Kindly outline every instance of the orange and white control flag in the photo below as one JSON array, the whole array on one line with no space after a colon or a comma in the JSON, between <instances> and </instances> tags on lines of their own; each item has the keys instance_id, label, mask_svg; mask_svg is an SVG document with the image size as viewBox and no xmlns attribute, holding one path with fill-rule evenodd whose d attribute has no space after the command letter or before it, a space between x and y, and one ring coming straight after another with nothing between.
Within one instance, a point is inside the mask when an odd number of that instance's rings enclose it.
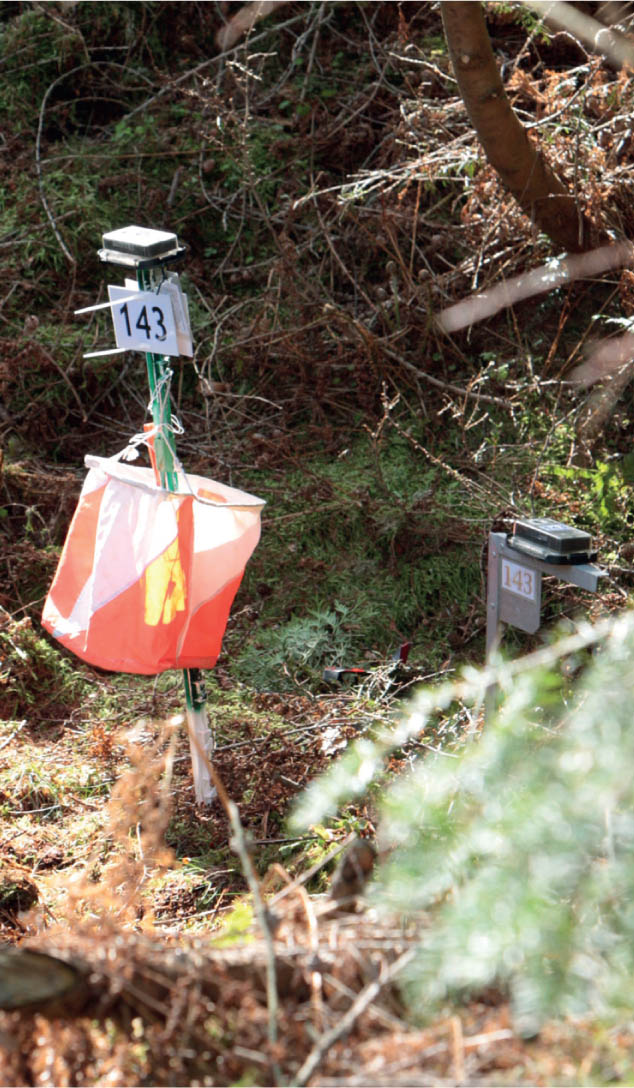
<instances>
[{"instance_id":1,"label":"orange and white control flag","mask_svg":"<svg viewBox=\"0 0 634 1088\"><path fill-rule=\"evenodd\" d=\"M189 474L181 490L169 492L157 485L152 469L139 468L113 459L87 457L88 472L43 612L42 623L53 636L84 661L108 670L152 674L175 668L210 668L216 663L230 610L247 562L259 540L262 500L231 487Z\"/></svg>"}]
</instances>

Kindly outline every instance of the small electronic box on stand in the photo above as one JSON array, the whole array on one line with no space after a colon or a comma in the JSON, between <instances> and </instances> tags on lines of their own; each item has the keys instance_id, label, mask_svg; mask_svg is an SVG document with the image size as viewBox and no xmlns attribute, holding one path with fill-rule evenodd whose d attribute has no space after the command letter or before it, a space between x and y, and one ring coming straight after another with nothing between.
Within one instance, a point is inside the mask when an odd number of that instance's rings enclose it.
<instances>
[{"instance_id":1,"label":"small electronic box on stand","mask_svg":"<svg viewBox=\"0 0 634 1088\"><path fill-rule=\"evenodd\" d=\"M511 534L491 532L489 536L488 561L486 650L487 662L499 644L503 624L509 624L532 635L541 625L541 598L542 576L549 575L594 593L608 573L595 563L597 553L592 546L592 538L588 533L549 518L517 519Z\"/></svg>"}]
</instances>

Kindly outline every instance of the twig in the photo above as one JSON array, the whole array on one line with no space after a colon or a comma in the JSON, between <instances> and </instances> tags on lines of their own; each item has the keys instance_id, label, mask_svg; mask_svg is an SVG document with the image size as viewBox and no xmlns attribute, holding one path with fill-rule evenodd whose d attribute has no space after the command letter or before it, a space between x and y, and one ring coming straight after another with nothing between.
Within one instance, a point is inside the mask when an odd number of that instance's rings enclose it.
<instances>
[{"instance_id":1,"label":"twig","mask_svg":"<svg viewBox=\"0 0 634 1088\"><path fill-rule=\"evenodd\" d=\"M403 1020L399 1018L380 1006L372 1004L368 1009L368 1013L381 1024L393 1031L403 1032L409 1030L408 1024ZM324 981L333 990L349 999L353 1000L356 996L355 992L346 985L339 979L330 973L324 976ZM357 949L361 946L357 945Z\"/></svg>"},{"instance_id":2,"label":"twig","mask_svg":"<svg viewBox=\"0 0 634 1088\"><path fill-rule=\"evenodd\" d=\"M319 840L321 836L313 835L289 838L266 838L253 840L255 845L286 844L306 842Z\"/></svg>"},{"instance_id":3,"label":"twig","mask_svg":"<svg viewBox=\"0 0 634 1088\"><path fill-rule=\"evenodd\" d=\"M205 60L193 68L187 71L177 78L161 87L157 93L151 96L124 116L120 122L125 122L140 112L145 113L148 107L186 81L214 64L224 61L233 54L244 48L244 44L239 44L234 47ZM288 28L296 23L304 20L305 14L302 10L299 14L275 26L275 33L279 34L280 31ZM270 35L272 29L267 29L249 40L250 47Z\"/></svg>"},{"instance_id":4,"label":"twig","mask_svg":"<svg viewBox=\"0 0 634 1088\"><path fill-rule=\"evenodd\" d=\"M463 1084L465 1077L464 1058L465 1054L464 1045L464 1039L461 1020L459 1015L454 1015L450 1021L451 1047L455 1080L457 1084Z\"/></svg>"},{"instance_id":5,"label":"twig","mask_svg":"<svg viewBox=\"0 0 634 1088\"><path fill-rule=\"evenodd\" d=\"M360 321L344 311L328 303L324 310L355 330L370 350L382 353L400 366L414 374L419 378L445 391L481 402L495 404L510 410L514 407L512 403L506 399L464 388L437 378L428 373L412 363L391 347L384 340L377 336ZM350 275L344 267L345 272Z\"/></svg>"},{"instance_id":6,"label":"twig","mask_svg":"<svg viewBox=\"0 0 634 1088\"><path fill-rule=\"evenodd\" d=\"M91 66L93 62L88 62L80 65L61 75L49 85L43 98L40 109L35 149L35 160L39 194L41 202L54 234L65 256L71 264L75 264L76 260L67 247L57 226L56 220L49 206L44 192L41 162L41 141L44 116L49 96L58 84L70 76Z\"/></svg>"},{"instance_id":7,"label":"twig","mask_svg":"<svg viewBox=\"0 0 634 1088\"><path fill-rule=\"evenodd\" d=\"M47 360L58 372L68 387L79 408L81 416L82 422L86 423L88 419L81 399L75 387L66 372L50 353L39 344L38 347L40 352ZM74 258L69 258L75 263Z\"/></svg>"},{"instance_id":8,"label":"twig","mask_svg":"<svg viewBox=\"0 0 634 1088\"><path fill-rule=\"evenodd\" d=\"M317 723L309 726L297 726L291 729L276 732L275 736L279 739L285 738L300 733L305 733L328 729L341 725L349 724L356 725L345 719L341 721L326 718ZM218 746L215 750L216 753L224 752L230 750L252 746L258 744L264 744L270 741L270 736L253 737L246 741L234 742ZM185 761L189 756L177 757L177 761Z\"/></svg>"},{"instance_id":9,"label":"twig","mask_svg":"<svg viewBox=\"0 0 634 1088\"><path fill-rule=\"evenodd\" d=\"M363 989L338 1024L320 1038L298 1072L293 1082L298 1088L306 1085L323 1058L335 1042L350 1031L356 1020L375 999L383 987L393 980L397 975L414 957L415 953L414 949L409 949L382 972L379 977Z\"/></svg>"},{"instance_id":10,"label":"twig","mask_svg":"<svg viewBox=\"0 0 634 1088\"><path fill-rule=\"evenodd\" d=\"M0 745L0 751L9 745L21 730L25 727L27 723L27 719L23 719L9 736Z\"/></svg>"},{"instance_id":11,"label":"twig","mask_svg":"<svg viewBox=\"0 0 634 1088\"><path fill-rule=\"evenodd\" d=\"M205 763L224 809L229 819L232 831L231 845L238 856L253 899L255 913L263 936L266 952L266 984L268 1019L268 1038L272 1068L276 1083L280 1083L281 1077L274 1057L277 1038L278 997L275 948L268 915L261 896L258 881L249 852L237 805L230 798L220 776L193 731L188 730L190 740Z\"/></svg>"},{"instance_id":12,"label":"twig","mask_svg":"<svg viewBox=\"0 0 634 1088\"><path fill-rule=\"evenodd\" d=\"M445 391L486 403L495 404L510 409L514 406L506 399L469 390L438 379L413 364L387 346L379 339L376 346L395 362L414 373L418 377Z\"/></svg>"},{"instance_id":13,"label":"twig","mask_svg":"<svg viewBox=\"0 0 634 1088\"><path fill-rule=\"evenodd\" d=\"M327 510L347 509L351 506L355 506L362 510L363 506L361 501L345 497L347 498L324 503L318 506L313 506L297 512L267 519L267 522L278 524L282 522L294 521L303 518L320 514Z\"/></svg>"},{"instance_id":14,"label":"twig","mask_svg":"<svg viewBox=\"0 0 634 1088\"><path fill-rule=\"evenodd\" d=\"M57 803L53 805L32 809L11 809L5 810L7 815L16 816L33 815L51 812L61 808L70 808L70 805L61 803Z\"/></svg>"},{"instance_id":15,"label":"twig","mask_svg":"<svg viewBox=\"0 0 634 1088\"><path fill-rule=\"evenodd\" d=\"M280 1080L279 1073L275 1069L274 1051L277 1041L277 1023L278 1001L275 949L272 934L264 904L260 893L258 880L249 854L243 829L236 804L225 795L227 812L231 824L233 835L231 845L240 858L244 874L253 898L255 911L263 936L267 953L266 974L266 982L268 1017L268 1040L273 1061L273 1068L276 1073L276 1083ZM220 781L219 776L211 774L220 797ZM208 764L212 771L212 765Z\"/></svg>"},{"instance_id":16,"label":"twig","mask_svg":"<svg viewBox=\"0 0 634 1088\"><path fill-rule=\"evenodd\" d=\"M464 476L454 468L438 457L415 439L413 435L396 421L392 419L392 425L396 431L412 445L414 449L418 450L433 464L442 469L462 485L466 489L471 490L474 494L479 493L481 498L484 502L491 503L494 489L509 508L515 510L517 506L511 495L505 493L501 487L493 480L488 480L490 486L486 487Z\"/></svg>"},{"instance_id":17,"label":"twig","mask_svg":"<svg viewBox=\"0 0 634 1088\"><path fill-rule=\"evenodd\" d=\"M316 916L310 898L303 887L298 886L296 890L306 916L308 937L312 960L310 972L311 999L317 1030L323 1031L324 1025L323 990L323 975L318 966L318 933Z\"/></svg>"},{"instance_id":18,"label":"twig","mask_svg":"<svg viewBox=\"0 0 634 1088\"><path fill-rule=\"evenodd\" d=\"M61 18L59 14L52 10L50 4L41 3L36 1L32 4L36 11L49 18L58 25L62 27L67 34L80 39L82 50L88 62L90 57L84 36L79 28Z\"/></svg>"},{"instance_id":19,"label":"twig","mask_svg":"<svg viewBox=\"0 0 634 1088\"><path fill-rule=\"evenodd\" d=\"M322 868L341 853L346 847L355 837L355 833L351 832L326 855L298 878L281 890L269 900L269 906L272 906L282 899L296 891L296 889L306 883Z\"/></svg>"},{"instance_id":20,"label":"twig","mask_svg":"<svg viewBox=\"0 0 634 1088\"><path fill-rule=\"evenodd\" d=\"M321 227L324 239L336 263L339 267L344 275L351 283L355 292L359 292L371 310L375 309L374 305L360 283L357 277L352 274L337 251L332 240L330 233L325 223L315 194L313 201L318 220ZM347 320L353 320L346 314Z\"/></svg>"},{"instance_id":21,"label":"twig","mask_svg":"<svg viewBox=\"0 0 634 1088\"><path fill-rule=\"evenodd\" d=\"M420 1070L423 1062L427 1059L449 1051L449 1044L445 1041L437 1041L410 1054L406 1057L381 1067L382 1083L393 1083L388 1079L398 1072L410 1070ZM464 1040L465 1051L492 1045L497 1042L513 1039L513 1032L509 1029L500 1029L489 1032L467 1037ZM335 1083L343 1088L348 1085L360 1085L360 1080L356 1077L342 1079L335 1082L331 1079L330 1084ZM452 1080L450 1084L455 1084L456 1080Z\"/></svg>"},{"instance_id":22,"label":"twig","mask_svg":"<svg viewBox=\"0 0 634 1088\"><path fill-rule=\"evenodd\" d=\"M58 84L74 74L92 67L109 66L123 69L126 67L112 62L102 62L90 60L63 73L49 85L41 102L35 146L35 162L39 193L41 202L54 234L65 256L72 265L76 265L76 259L70 252L57 226L57 221L50 208L44 192L41 151L41 143L44 117L49 97Z\"/></svg>"},{"instance_id":23,"label":"twig","mask_svg":"<svg viewBox=\"0 0 634 1088\"><path fill-rule=\"evenodd\" d=\"M314 21L316 24L306 70L305 76L300 93L299 98L300 103L304 101L307 93L310 78L315 60L316 52L320 34L321 25L326 7L325 0L322 0L318 8L316 17Z\"/></svg>"}]
</instances>

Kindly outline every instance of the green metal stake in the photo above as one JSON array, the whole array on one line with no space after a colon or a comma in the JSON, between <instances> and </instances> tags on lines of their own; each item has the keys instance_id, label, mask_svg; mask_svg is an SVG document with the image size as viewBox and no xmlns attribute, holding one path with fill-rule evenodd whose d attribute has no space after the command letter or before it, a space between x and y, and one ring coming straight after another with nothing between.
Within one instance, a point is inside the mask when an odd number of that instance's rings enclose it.
<instances>
[{"instance_id":1,"label":"green metal stake","mask_svg":"<svg viewBox=\"0 0 634 1088\"><path fill-rule=\"evenodd\" d=\"M172 372L169 357L146 352L147 373L151 398L149 406L157 432L153 442L157 470L161 486L172 492L178 490L178 477L175 467L176 459L173 437L170 397L170 389ZM196 800L202 804L209 804L215 796L207 765L200 752L198 744L210 759L213 749L213 738L208 725L203 679L200 669L188 668L183 670L185 695ZM156 291L158 286L155 270L137 267L137 282L139 289Z\"/></svg>"},{"instance_id":2,"label":"green metal stake","mask_svg":"<svg viewBox=\"0 0 634 1088\"><path fill-rule=\"evenodd\" d=\"M98 252L102 261L134 270L139 291L159 292L166 266L184 255L186 247L180 246L176 234L131 225L103 235L103 249ZM178 491L177 457L174 443L170 399L170 384L172 374L169 355L145 352L150 395L150 408L155 430L153 445L156 469L161 486L170 491ZM191 668L184 670L184 680L188 727L196 798L198 803L208 804L215 798L215 791L212 786L207 761L201 753L210 758L213 750L213 738L208 724L201 670ZM147 324L135 328L144 328L148 337L149 333ZM128 337L133 331L128 326Z\"/></svg>"},{"instance_id":3,"label":"green metal stake","mask_svg":"<svg viewBox=\"0 0 634 1088\"><path fill-rule=\"evenodd\" d=\"M154 449L161 486L170 491L177 491L178 483L177 475L174 469L175 458L172 443L172 426L170 399L171 366L169 357L152 353L145 354L151 400L150 409L157 432L154 441ZM146 270L139 268L137 272L137 283L140 291L156 290L154 270Z\"/></svg>"}]
</instances>

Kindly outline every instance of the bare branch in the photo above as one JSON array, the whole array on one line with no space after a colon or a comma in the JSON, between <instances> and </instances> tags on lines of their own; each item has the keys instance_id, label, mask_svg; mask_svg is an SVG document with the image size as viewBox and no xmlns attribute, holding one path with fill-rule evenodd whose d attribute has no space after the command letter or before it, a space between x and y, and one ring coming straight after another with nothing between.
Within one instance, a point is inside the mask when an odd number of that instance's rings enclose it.
<instances>
[{"instance_id":1,"label":"bare branch","mask_svg":"<svg viewBox=\"0 0 634 1088\"><path fill-rule=\"evenodd\" d=\"M503 309L535 295L550 291L579 279L587 279L605 272L631 263L634 257L634 246L629 242L621 242L600 247L590 252L552 260L529 272L500 283L487 292L475 295L443 310L438 318L438 323L444 332L451 333L489 317Z\"/></svg>"},{"instance_id":2,"label":"bare branch","mask_svg":"<svg viewBox=\"0 0 634 1088\"><path fill-rule=\"evenodd\" d=\"M590 47L592 51L602 54L618 68L626 66L634 69L634 44L617 31L608 27L570 3L559 0L552 2L545 0L521 0L529 7L541 15L547 24L553 24L566 30Z\"/></svg>"},{"instance_id":3,"label":"bare branch","mask_svg":"<svg viewBox=\"0 0 634 1088\"><path fill-rule=\"evenodd\" d=\"M337 1025L321 1037L299 1070L294 1080L294 1084L301 1088L306 1085L323 1058L336 1041L349 1032L358 1018L375 999L381 990L399 974L414 958L415 950L408 949L361 992Z\"/></svg>"}]
</instances>

